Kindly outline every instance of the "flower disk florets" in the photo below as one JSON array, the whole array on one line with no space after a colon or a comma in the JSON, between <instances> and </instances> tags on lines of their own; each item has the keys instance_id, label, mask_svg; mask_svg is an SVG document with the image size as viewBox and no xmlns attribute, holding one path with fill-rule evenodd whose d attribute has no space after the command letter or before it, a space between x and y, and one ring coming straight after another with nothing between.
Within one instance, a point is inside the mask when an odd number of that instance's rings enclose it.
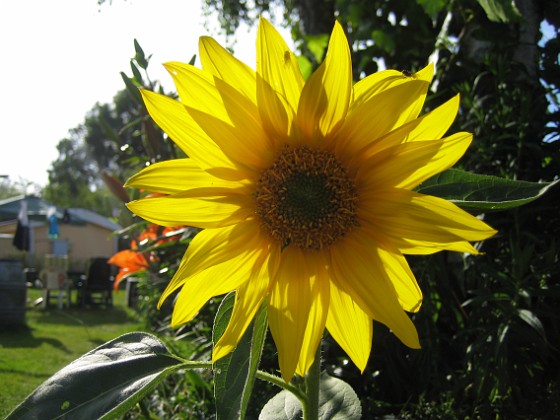
<instances>
[{"instance_id":1,"label":"flower disk florets","mask_svg":"<svg viewBox=\"0 0 560 420\"><path fill-rule=\"evenodd\" d=\"M301 249L317 250L330 245L349 231L352 227L357 226L356 208L357 204L357 195L355 186L346 169L331 152L314 150L307 146L292 147L285 145L271 166L262 173L256 189L256 213L260 217L262 224L271 237L283 246L296 246Z\"/></svg>"}]
</instances>

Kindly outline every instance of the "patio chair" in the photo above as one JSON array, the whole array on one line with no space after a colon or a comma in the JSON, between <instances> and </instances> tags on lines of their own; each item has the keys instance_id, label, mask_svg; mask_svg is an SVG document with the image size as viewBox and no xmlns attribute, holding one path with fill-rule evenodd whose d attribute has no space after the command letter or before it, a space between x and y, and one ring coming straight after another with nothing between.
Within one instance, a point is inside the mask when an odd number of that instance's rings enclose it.
<instances>
[{"instance_id":1,"label":"patio chair","mask_svg":"<svg viewBox=\"0 0 560 420\"><path fill-rule=\"evenodd\" d=\"M112 300L113 284L112 267L108 262L108 258L102 257L97 257L91 259L85 276L78 289L78 300L81 307L90 304L102 304L107 307L111 307L113 302Z\"/></svg>"},{"instance_id":2,"label":"patio chair","mask_svg":"<svg viewBox=\"0 0 560 420\"><path fill-rule=\"evenodd\" d=\"M71 298L71 289L70 284L67 278L68 259L68 255L58 255L46 254L44 262L44 267L40 274L40 278L42 285L42 307L47 308L51 299L56 298L57 300L57 305L59 309L70 306Z\"/></svg>"}]
</instances>

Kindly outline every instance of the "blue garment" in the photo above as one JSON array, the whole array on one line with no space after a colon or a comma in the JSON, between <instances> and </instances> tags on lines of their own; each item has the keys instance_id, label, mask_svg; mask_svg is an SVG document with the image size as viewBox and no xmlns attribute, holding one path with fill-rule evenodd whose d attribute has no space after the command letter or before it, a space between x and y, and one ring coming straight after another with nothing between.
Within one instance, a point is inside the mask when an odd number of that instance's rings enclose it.
<instances>
[{"instance_id":1,"label":"blue garment","mask_svg":"<svg viewBox=\"0 0 560 420\"><path fill-rule=\"evenodd\" d=\"M48 217L49 227L49 238L53 239L57 239L59 236L59 229L58 220L55 213Z\"/></svg>"}]
</instances>

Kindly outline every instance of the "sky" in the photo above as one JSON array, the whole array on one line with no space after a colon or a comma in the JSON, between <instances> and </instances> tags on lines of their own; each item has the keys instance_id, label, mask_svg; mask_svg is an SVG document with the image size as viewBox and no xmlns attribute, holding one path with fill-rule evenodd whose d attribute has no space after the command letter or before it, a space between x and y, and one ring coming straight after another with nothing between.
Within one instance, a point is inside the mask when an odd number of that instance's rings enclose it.
<instances>
[{"instance_id":1,"label":"sky","mask_svg":"<svg viewBox=\"0 0 560 420\"><path fill-rule=\"evenodd\" d=\"M213 35L223 46L224 38L218 34L217 25L210 22L210 32L203 27L202 0L113 0L99 6L96 0L0 0L0 176L7 175L12 182L25 180L45 186L49 180L47 170L58 155L56 147L59 141L68 135L68 131L83 122L85 114L97 103L110 103L116 92L124 88L119 71L131 74L129 60L134 54L133 39L137 39L146 54L152 54L149 70L150 78L160 80L168 90L172 89L171 79L160 64L169 61L188 62L197 51L198 39L201 35ZM239 29L235 55L253 67L255 52L255 30Z\"/></svg>"}]
</instances>

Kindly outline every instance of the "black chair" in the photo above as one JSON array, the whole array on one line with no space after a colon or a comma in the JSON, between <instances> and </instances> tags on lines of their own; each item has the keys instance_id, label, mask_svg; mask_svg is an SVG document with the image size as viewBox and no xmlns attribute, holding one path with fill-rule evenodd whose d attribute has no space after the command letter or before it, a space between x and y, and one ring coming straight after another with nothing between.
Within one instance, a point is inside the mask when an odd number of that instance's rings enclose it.
<instances>
[{"instance_id":1,"label":"black chair","mask_svg":"<svg viewBox=\"0 0 560 420\"><path fill-rule=\"evenodd\" d=\"M85 306L89 304L102 304L108 307L112 307L113 278L112 273L113 267L108 262L108 258L101 257L91 259L85 276L78 289L78 300L81 307Z\"/></svg>"}]
</instances>

